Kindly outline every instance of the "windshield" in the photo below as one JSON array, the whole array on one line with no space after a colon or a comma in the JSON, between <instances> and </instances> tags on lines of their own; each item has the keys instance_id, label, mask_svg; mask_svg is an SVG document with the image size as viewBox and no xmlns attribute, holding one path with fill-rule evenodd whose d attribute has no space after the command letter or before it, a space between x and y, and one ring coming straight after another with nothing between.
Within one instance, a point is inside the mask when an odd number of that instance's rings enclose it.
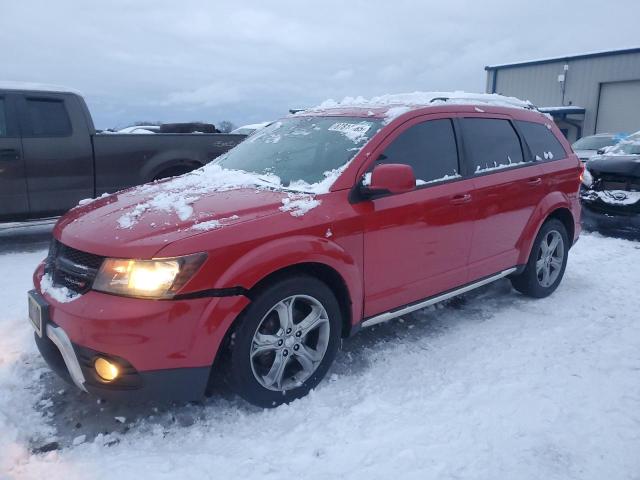
<instances>
[{"instance_id":1,"label":"windshield","mask_svg":"<svg viewBox=\"0 0 640 480\"><path fill-rule=\"evenodd\" d=\"M325 179L327 173L340 168L347 164L379 129L382 120L356 117L321 117L301 116L285 118L257 132L221 157L217 164L224 168L278 176L283 186L299 181L309 184L317 183Z\"/></svg>"},{"instance_id":2,"label":"windshield","mask_svg":"<svg viewBox=\"0 0 640 480\"><path fill-rule=\"evenodd\" d=\"M617 142L614 136L587 136L589 137L584 137L575 142L572 146L574 150L597 150L613 145Z\"/></svg>"}]
</instances>

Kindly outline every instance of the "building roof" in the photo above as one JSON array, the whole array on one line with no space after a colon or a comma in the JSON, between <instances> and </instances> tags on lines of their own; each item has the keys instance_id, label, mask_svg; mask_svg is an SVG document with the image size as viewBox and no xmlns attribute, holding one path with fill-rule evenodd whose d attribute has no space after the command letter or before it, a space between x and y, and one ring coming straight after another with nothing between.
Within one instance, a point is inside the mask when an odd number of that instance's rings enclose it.
<instances>
[{"instance_id":1,"label":"building roof","mask_svg":"<svg viewBox=\"0 0 640 480\"><path fill-rule=\"evenodd\" d=\"M636 53L640 53L640 47L632 48L605 51L601 51L572 55L542 59L510 63L485 66L485 70L493 70L510 67L518 67L536 65L566 61L601 57Z\"/></svg>"},{"instance_id":2,"label":"building roof","mask_svg":"<svg viewBox=\"0 0 640 480\"><path fill-rule=\"evenodd\" d=\"M586 110L584 107L576 106L557 106L555 107L539 107L538 109L540 112L549 114L553 116L573 114L585 114Z\"/></svg>"}]
</instances>

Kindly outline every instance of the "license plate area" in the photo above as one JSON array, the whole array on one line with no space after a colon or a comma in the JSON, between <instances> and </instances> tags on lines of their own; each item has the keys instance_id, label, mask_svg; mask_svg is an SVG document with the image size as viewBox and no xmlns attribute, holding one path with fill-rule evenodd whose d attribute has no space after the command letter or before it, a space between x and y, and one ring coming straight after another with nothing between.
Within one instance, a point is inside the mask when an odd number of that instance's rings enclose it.
<instances>
[{"instance_id":1,"label":"license plate area","mask_svg":"<svg viewBox=\"0 0 640 480\"><path fill-rule=\"evenodd\" d=\"M28 312L30 321L34 329L39 337L42 337L48 318L49 305L37 291L32 290L28 292Z\"/></svg>"}]
</instances>

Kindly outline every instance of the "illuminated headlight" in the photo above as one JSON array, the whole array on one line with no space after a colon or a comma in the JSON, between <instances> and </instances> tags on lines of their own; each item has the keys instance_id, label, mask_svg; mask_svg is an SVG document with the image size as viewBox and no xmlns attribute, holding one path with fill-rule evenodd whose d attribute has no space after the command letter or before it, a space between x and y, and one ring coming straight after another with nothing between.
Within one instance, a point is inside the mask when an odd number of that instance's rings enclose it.
<instances>
[{"instance_id":1,"label":"illuminated headlight","mask_svg":"<svg viewBox=\"0 0 640 480\"><path fill-rule=\"evenodd\" d=\"M93 289L98 291L126 296L150 298L172 298L179 289L191 278L206 259L206 254L201 253L182 257L147 260L119 259L109 258L105 259L98 273L93 285Z\"/></svg>"}]
</instances>

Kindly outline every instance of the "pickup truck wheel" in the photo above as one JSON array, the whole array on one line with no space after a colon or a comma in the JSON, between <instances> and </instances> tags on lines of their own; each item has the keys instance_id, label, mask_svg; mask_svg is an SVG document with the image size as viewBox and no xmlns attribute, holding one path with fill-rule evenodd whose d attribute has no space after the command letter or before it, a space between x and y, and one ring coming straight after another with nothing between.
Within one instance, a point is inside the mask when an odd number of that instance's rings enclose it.
<instances>
[{"instance_id":1,"label":"pickup truck wheel","mask_svg":"<svg viewBox=\"0 0 640 480\"><path fill-rule=\"evenodd\" d=\"M182 175L191 171L195 168L181 167L172 167L174 168L169 168L157 174L153 179L154 181L172 177Z\"/></svg>"},{"instance_id":2,"label":"pickup truck wheel","mask_svg":"<svg viewBox=\"0 0 640 480\"><path fill-rule=\"evenodd\" d=\"M261 291L243 314L234 332L228 367L229 382L241 397L254 405L271 408L304 396L322 380L336 355L341 339L341 312L337 299L329 288L318 279L307 276L295 276L272 283Z\"/></svg>"},{"instance_id":3,"label":"pickup truck wheel","mask_svg":"<svg viewBox=\"0 0 640 480\"><path fill-rule=\"evenodd\" d=\"M558 219L550 219L543 224L534 242L531 253L524 271L519 275L511 278L512 286L520 292L528 296L539 298L545 297L554 292L562 279L567 264L569 245L570 245L566 229Z\"/></svg>"}]
</instances>

